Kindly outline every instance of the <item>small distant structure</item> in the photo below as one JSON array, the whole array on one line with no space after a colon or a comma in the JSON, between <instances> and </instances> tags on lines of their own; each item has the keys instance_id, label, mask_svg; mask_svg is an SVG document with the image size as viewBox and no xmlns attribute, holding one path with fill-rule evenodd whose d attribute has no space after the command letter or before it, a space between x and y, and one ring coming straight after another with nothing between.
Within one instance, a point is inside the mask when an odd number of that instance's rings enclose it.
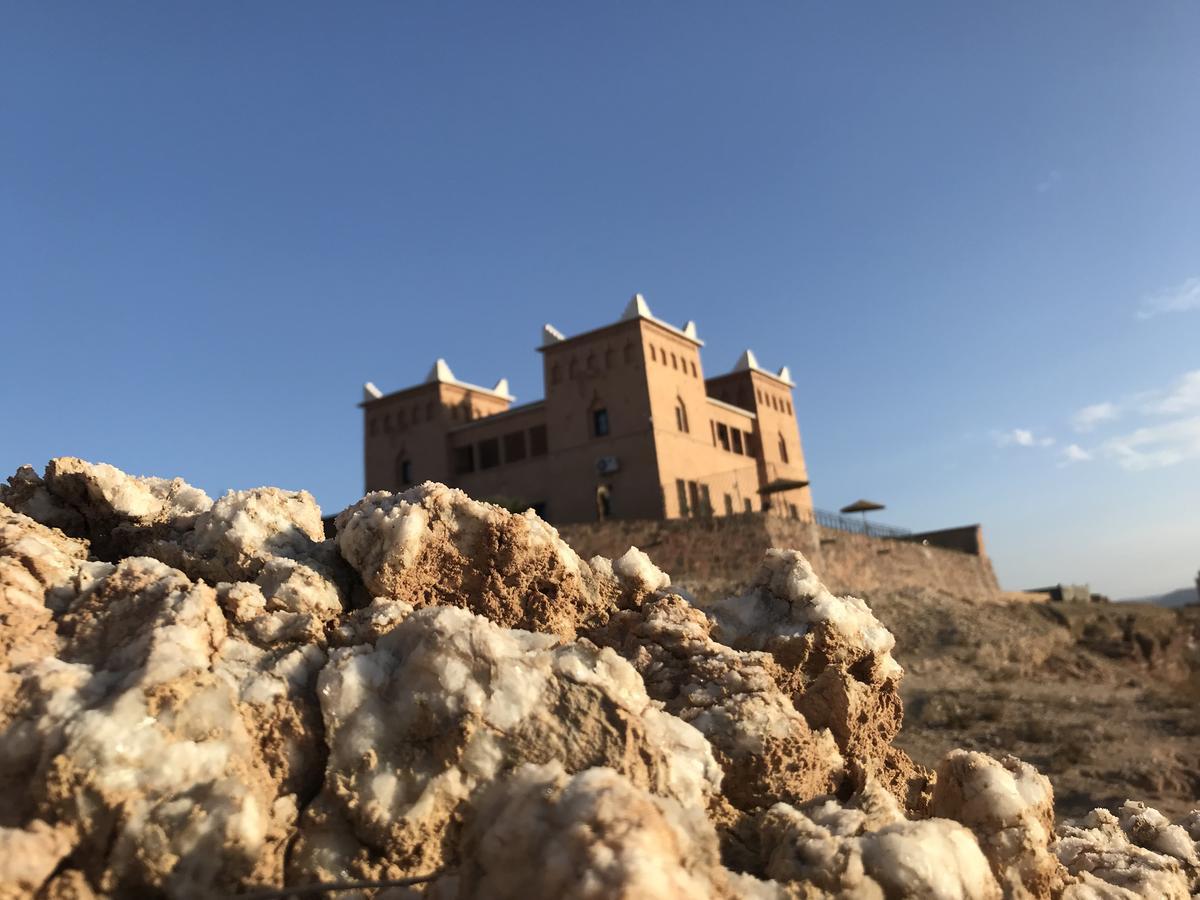
<instances>
[{"instance_id":1,"label":"small distant structure","mask_svg":"<svg viewBox=\"0 0 1200 900\"><path fill-rule=\"evenodd\" d=\"M1051 586L1029 589L1026 593L1046 595L1049 601L1064 603L1078 603L1103 602L1101 595L1096 595L1092 593L1088 584L1060 584Z\"/></svg>"},{"instance_id":2,"label":"small distant structure","mask_svg":"<svg viewBox=\"0 0 1200 900\"><path fill-rule=\"evenodd\" d=\"M1198 571L1196 581L1197 603L1200 603L1200 571Z\"/></svg>"}]
</instances>

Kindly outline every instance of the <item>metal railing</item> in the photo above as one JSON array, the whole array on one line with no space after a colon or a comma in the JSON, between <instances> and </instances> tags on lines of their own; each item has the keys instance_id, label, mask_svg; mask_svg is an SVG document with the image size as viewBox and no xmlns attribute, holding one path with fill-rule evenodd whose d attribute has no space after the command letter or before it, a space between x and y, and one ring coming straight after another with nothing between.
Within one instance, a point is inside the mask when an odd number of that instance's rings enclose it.
<instances>
[{"instance_id":1,"label":"metal railing","mask_svg":"<svg viewBox=\"0 0 1200 900\"><path fill-rule=\"evenodd\" d=\"M814 508L812 512L814 521L820 526L849 533L865 535L871 537L901 539L910 536L913 532L909 529L884 524L849 515L837 513L822 509Z\"/></svg>"}]
</instances>

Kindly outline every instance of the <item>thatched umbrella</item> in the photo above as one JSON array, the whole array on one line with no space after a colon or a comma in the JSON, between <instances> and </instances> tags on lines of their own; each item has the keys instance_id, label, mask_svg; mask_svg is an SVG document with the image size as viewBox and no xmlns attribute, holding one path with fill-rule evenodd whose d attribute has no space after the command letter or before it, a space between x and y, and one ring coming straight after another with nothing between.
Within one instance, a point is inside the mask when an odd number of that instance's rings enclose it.
<instances>
[{"instance_id":1,"label":"thatched umbrella","mask_svg":"<svg viewBox=\"0 0 1200 900\"><path fill-rule=\"evenodd\" d=\"M863 499L860 499L844 507L840 511L842 514L861 513L862 517L864 533L869 533L869 529L866 518L866 512L880 510L887 508L882 504Z\"/></svg>"}]
</instances>

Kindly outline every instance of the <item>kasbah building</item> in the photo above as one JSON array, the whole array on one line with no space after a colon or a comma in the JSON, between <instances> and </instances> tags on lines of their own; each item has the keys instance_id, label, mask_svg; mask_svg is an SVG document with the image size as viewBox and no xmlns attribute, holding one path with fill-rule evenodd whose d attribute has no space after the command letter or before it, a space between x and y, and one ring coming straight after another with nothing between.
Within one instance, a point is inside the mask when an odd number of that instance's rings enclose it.
<instances>
[{"instance_id":1,"label":"kasbah building","mask_svg":"<svg viewBox=\"0 0 1200 900\"><path fill-rule=\"evenodd\" d=\"M730 372L706 378L694 322L679 329L654 317L642 295L634 295L618 321L568 338L546 324L541 345L545 399L516 406L504 378L491 389L459 381L440 358L423 383L384 395L370 383L363 386L365 489L396 491L430 479L461 488L474 497L521 508L528 506L553 523L587 522L601 518L652 519L731 515L764 510L804 520L811 515L812 504L788 368L768 372L747 349Z\"/></svg>"}]
</instances>

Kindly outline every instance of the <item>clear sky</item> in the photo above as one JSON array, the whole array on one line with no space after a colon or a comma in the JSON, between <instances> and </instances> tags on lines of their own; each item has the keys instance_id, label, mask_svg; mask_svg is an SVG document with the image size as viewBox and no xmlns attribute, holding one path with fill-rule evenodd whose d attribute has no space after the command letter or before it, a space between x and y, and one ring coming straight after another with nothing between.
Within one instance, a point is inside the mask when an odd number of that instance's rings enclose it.
<instances>
[{"instance_id":1,"label":"clear sky","mask_svg":"<svg viewBox=\"0 0 1200 900\"><path fill-rule=\"evenodd\" d=\"M0 471L70 453L138 473L182 477L212 493L267 483L311 490L326 510L338 510L361 493L360 385L367 379L390 391L423 378L435 356L446 356L459 378L489 384L504 374L521 401L541 396L538 332L546 320L569 334L613 320L635 290L667 321L697 320L709 374L727 370L746 346L767 366L790 365L816 504L833 509L861 496L888 504L879 520L922 529L979 521L1005 587L1083 580L1116 597L1161 592L1190 583L1200 562L1200 3L960 3L938 3L4 3L0 37Z\"/></svg>"}]
</instances>

